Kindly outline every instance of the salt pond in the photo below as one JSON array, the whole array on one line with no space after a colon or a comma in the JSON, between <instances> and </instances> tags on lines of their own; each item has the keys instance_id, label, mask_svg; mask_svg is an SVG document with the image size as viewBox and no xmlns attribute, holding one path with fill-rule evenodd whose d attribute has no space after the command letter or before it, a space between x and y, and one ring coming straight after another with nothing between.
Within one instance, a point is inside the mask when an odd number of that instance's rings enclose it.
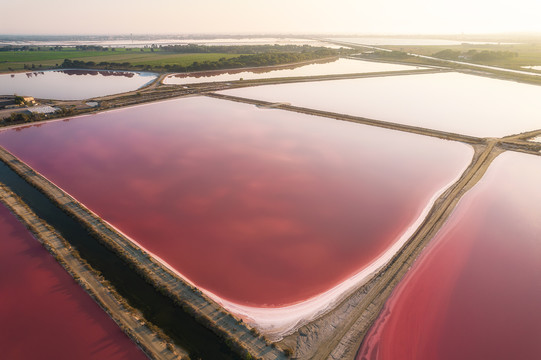
<instances>
[{"instance_id":1,"label":"salt pond","mask_svg":"<svg viewBox=\"0 0 541 360\"><path fill-rule=\"evenodd\" d=\"M303 83L272 85L223 91L224 94L275 102L289 102L293 105L393 122L427 128L482 137L499 137L537 129L541 129L541 108L538 103L541 96L541 86L527 84L456 73L439 73L435 74L410 75Z\"/></svg>"},{"instance_id":2,"label":"salt pond","mask_svg":"<svg viewBox=\"0 0 541 360\"><path fill-rule=\"evenodd\" d=\"M426 213L437 194L458 178L470 161L473 150L464 144L284 111L260 109L250 105L208 98L185 98L4 131L0 135L0 143L158 257L223 305L268 332L281 333L290 329L299 321L316 315L369 276L391 256L399 243L405 240Z\"/></svg>"},{"instance_id":3,"label":"salt pond","mask_svg":"<svg viewBox=\"0 0 541 360\"><path fill-rule=\"evenodd\" d=\"M514 153L506 153L497 158L483 179L461 201L448 221L432 241L388 300L382 312L365 339L357 359L416 359L536 359L541 358L541 313L539 309L541 290L539 283L541 276L541 212L539 206L541 199L541 157Z\"/></svg>"},{"instance_id":4,"label":"salt pond","mask_svg":"<svg viewBox=\"0 0 541 360\"><path fill-rule=\"evenodd\" d=\"M255 68L248 70L243 69L233 70L210 71L193 73L171 75L164 79L164 84L184 84L210 82L225 81L234 81L242 79L247 80L289 77L326 75L347 74L410 70L419 69L418 67L386 63L365 61L352 59L341 58L333 61L327 61L301 65L285 66L273 69L265 68Z\"/></svg>"},{"instance_id":5,"label":"salt pond","mask_svg":"<svg viewBox=\"0 0 541 360\"><path fill-rule=\"evenodd\" d=\"M86 70L50 70L46 71L35 71L23 73L5 74L0 75L0 95L10 95L31 96L37 98L61 100L79 100L131 91L140 88L156 79L157 75L153 73L120 71Z\"/></svg>"}]
</instances>

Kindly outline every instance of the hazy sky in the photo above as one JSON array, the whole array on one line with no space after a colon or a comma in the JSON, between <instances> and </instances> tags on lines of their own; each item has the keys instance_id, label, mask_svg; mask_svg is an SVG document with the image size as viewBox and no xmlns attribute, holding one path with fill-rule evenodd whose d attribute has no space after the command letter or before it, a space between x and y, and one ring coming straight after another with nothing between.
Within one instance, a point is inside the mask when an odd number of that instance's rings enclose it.
<instances>
[{"instance_id":1,"label":"hazy sky","mask_svg":"<svg viewBox=\"0 0 541 360\"><path fill-rule=\"evenodd\" d=\"M5 0L1 6L0 34L110 34L181 33L400 33L477 33L527 31L541 32L541 0L331 0L149 0L26 0L22 2Z\"/></svg>"}]
</instances>

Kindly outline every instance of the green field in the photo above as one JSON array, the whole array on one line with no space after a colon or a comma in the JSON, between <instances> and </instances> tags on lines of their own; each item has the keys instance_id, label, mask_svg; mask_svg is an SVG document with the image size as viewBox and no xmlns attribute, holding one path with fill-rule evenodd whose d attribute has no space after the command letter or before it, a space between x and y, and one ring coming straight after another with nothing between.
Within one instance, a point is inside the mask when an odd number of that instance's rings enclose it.
<instances>
[{"instance_id":1,"label":"green field","mask_svg":"<svg viewBox=\"0 0 541 360\"><path fill-rule=\"evenodd\" d=\"M475 50L479 52L485 51L498 52L504 52L508 51L517 54L517 56L503 59L498 59L475 62L480 64L504 67L514 69L519 69L523 66L530 66L541 65L541 44L535 43L524 43L522 44L505 44L475 45L465 44L454 46L388 46L388 48L401 51L430 56L444 50L449 50L458 51L462 53L467 53L468 51Z\"/></svg>"},{"instance_id":2,"label":"green field","mask_svg":"<svg viewBox=\"0 0 541 360\"><path fill-rule=\"evenodd\" d=\"M226 54L214 53L192 54L176 54L164 52L157 50L153 52L149 49L131 49L118 48L113 51L80 50L63 48L62 50L13 51L4 51L0 52L0 72L20 71L25 69L25 65L31 69L44 69L58 67L65 59L100 62L114 62L121 63L128 62L135 66L140 65L162 66L167 65L176 65L187 66L195 62L212 61L216 61L222 58L230 58L239 56L239 54Z\"/></svg>"}]
</instances>

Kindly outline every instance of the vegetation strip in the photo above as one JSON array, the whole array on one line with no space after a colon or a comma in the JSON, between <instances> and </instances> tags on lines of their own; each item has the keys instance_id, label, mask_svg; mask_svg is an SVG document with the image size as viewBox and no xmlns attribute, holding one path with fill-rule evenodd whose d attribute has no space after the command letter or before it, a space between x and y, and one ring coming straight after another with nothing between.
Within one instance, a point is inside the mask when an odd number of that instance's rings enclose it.
<instances>
[{"instance_id":1,"label":"vegetation strip","mask_svg":"<svg viewBox=\"0 0 541 360\"><path fill-rule=\"evenodd\" d=\"M221 337L237 352L247 358L270 359L286 359L286 355L281 351L269 343L253 329L249 329L244 323L227 312L223 308L203 294L196 288L186 282L146 252L62 190L21 161L6 150L0 147L0 160L7 164L11 169L33 186L43 193L60 208L83 224L103 243L132 266L143 277L159 291L170 297L178 304Z\"/></svg>"},{"instance_id":2,"label":"vegetation strip","mask_svg":"<svg viewBox=\"0 0 541 360\"><path fill-rule=\"evenodd\" d=\"M32 233L35 237L55 258L65 269L134 342L136 342L150 359L177 359L188 358L186 353L171 342L167 341L163 335L156 333L154 329L147 326L137 311L128 305L122 297L90 265L79 256L78 252L69 245L63 237L59 235L56 231L41 219L19 198L15 195L4 185L0 183L0 201L7 206Z\"/></svg>"}]
</instances>

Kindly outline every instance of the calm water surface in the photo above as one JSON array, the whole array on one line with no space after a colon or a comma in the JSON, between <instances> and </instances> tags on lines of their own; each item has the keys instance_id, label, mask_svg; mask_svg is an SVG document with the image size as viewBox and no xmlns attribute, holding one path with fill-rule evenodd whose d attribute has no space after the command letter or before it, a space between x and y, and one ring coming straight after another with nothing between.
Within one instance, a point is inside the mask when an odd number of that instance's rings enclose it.
<instances>
[{"instance_id":1,"label":"calm water surface","mask_svg":"<svg viewBox=\"0 0 541 360\"><path fill-rule=\"evenodd\" d=\"M442 359L541 359L541 312L538 307L541 302L541 211L539 207L541 200L541 158L515 153L505 153L496 159L484 178L461 202L451 217L390 297L380 316L365 339L357 359Z\"/></svg>"},{"instance_id":2,"label":"calm water surface","mask_svg":"<svg viewBox=\"0 0 541 360\"><path fill-rule=\"evenodd\" d=\"M54 40L40 41L36 40L28 41L0 40L0 45L6 45L23 46L27 45L34 46L54 46L58 45L67 46L74 46L83 45L90 46L121 47L130 48L156 45L160 46L193 44L210 46L214 45L227 46L252 45L295 45L300 46L307 45L317 47L340 48L340 46L310 39L288 38L228 38L206 39L173 38L137 39L131 39L127 37L111 40Z\"/></svg>"},{"instance_id":3,"label":"calm water surface","mask_svg":"<svg viewBox=\"0 0 541 360\"><path fill-rule=\"evenodd\" d=\"M0 95L11 95L32 96L37 98L63 100L78 100L120 93L135 90L154 80L158 76L154 73L115 71L89 70L51 70L47 71L41 71L0 75Z\"/></svg>"},{"instance_id":4,"label":"calm water surface","mask_svg":"<svg viewBox=\"0 0 541 360\"><path fill-rule=\"evenodd\" d=\"M357 60L341 58L331 62L323 62L304 65L300 66L284 67L272 70L266 69L238 70L214 71L184 74L180 74L169 76L164 80L164 84L184 84L208 82L221 81L235 81L241 79L247 80L273 78L305 76L330 75L389 71L412 70L417 67L402 65Z\"/></svg>"},{"instance_id":5,"label":"calm water surface","mask_svg":"<svg viewBox=\"0 0 541 360\"><path fill-rule=\"evenodd\" d=\"M278 110L263 110L250 105L207 98L186 98L1 132L0 143L176 269L198 285L228 300L246 305L263 306L292 304L323 292L353 275L386 250L417 218L435 193L459 175L471 159L472 149L462 144Z\"/></svg>"},{"instance_id":6,"label":"calm water surface","mask_svg":"<svg viewBox=\"0 0 541 360\"><path fill-rule=\"evenodd\" d=\"M393 122L451 132L483 137L499 137L541 128L541 107L538 102L541 97L541 86L532 85L456 73L409 75L385 77L262 86L224 91L225 94L276 102L289 102L293 105Z\"/></svg>"},{"instance_id":7,"label":"calm water surface","mask_svg":"<svg viewBox=\"0 0 541 360\"><path fill-rule=\"evenodd\" d=\"M465 43L470 44L508 44L510 43L487 42L460 40L433 39L427 38L403 38L381 37L345 37L343 38L331 38L330 40L363 45L376 45L407 46L411 45L428 46L440 45L451 46L461 45Z\"/></svg>"},{"instance_id":8,"label":"calm water surface","mask_svg":"<svg viewBox=\"0 0 541 360\"><path fill-rule=\"evenodd\" d=\"M3 359L146 359L145 355L118 327L108 316L83 290L13 215L4 206L0 205L0 284L0 344Z\"/></svg>"}]
</instances>

